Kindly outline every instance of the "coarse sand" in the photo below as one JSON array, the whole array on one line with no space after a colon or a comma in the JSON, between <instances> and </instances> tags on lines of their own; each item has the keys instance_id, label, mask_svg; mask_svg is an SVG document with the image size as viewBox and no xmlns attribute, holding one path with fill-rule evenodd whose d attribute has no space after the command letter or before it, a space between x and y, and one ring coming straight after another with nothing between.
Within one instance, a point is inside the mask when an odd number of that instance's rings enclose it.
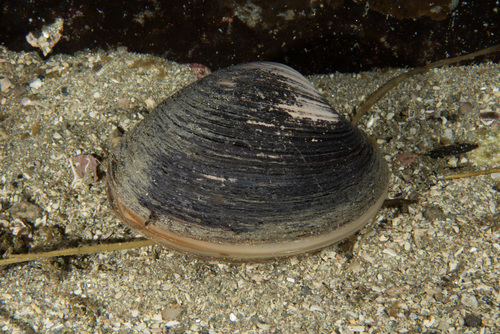
<instances>
[{"instance_id":1,"label":"coarse sand","mask_svg":"<svg viewBox=\"0 0 500 334\"><path fill-rule=\"evenodd\" d=\"M497 174L446 180L443 175L499 167L499 121L494 118L500 111L500 64L485 64L440 68L412 77L393 89L364 116L359 125L379 146L392 171L389 199L371 224L344 243L314 253L266 263L238 264L203 260L175 253L158 246L80 256L62 257L4 266L0 270L0 329L5 333L430 333L500 333L500 249L499 180ZM104 180L108 150L121 132L128 131L157 104L179 89L195 80L200 68L123 50L57 55L43 59L36 53L15 53L0 47L0 220L3 229L0 245L4 258L15 252L35 252L139 238L116 218L107 203ZM355 74L336 73L309 77L338 112L346 116L374 90L405 69L389 69ZM70 158L89 154L97 160L97 182L92 175L74 178ZM429 152L444 145L479 144L479 148L468 153L446 152L430 158Z\"/></svg>"}]
</instances>

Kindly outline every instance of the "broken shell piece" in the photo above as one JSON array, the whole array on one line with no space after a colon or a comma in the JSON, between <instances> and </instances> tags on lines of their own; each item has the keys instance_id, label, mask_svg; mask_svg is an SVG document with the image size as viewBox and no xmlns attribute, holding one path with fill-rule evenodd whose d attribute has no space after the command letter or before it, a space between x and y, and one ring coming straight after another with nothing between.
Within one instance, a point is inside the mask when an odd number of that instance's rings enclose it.
<instances>
[{"instance_id":1,"label":"broken shell piece","mask_svg":"<svg viewBox=\"0 0 500 334\"><path fill-rule=\"evenodd\" d=\"M36 78L36 79L32 81L29 85L32 89L36 89L40 88L43 84L41 80L38 78Z\"/></svg>"},{"instance_id":2,"label":"broken shell piece","mask_svg":"<svg viewBox=\"0 0 500 334\"><path fill-rule=\"evenodd\" d=\"M7 92L8 90L11 86L12 85L10 79L6 77L0 79L0 91L3 92Z\"/></svg>"},{"instance_id":3,"label":"broken shell piece","mask_svg":"<svg viewBox=\"0 0 500 334\"><path fill-rule=\"evenodd\" d=\"M39 106L45 108L45 109L49 109L49 107L45 104L37 101L33 101L26 97L24 97L20 100L20 104L23 106Z\"/></svg>"},{"instance_id":4,"label":"broken shell piece","mask_svg":"<svg viewBox=\"0 0 500 334\"><path fill-rule=\"evenodd\" d=\"M70 158L70 163L73 179L71 186L73 188L78 188L90 184L97 182L98 179L97 174L97 163L95 158L91 155L80 155Z\"/></svg>"},{"instance_id":5,"label":"broken shell piece","mask_svg":"<svg viewBox=\"0 0 500 334\"><path fill-rule=\"evenodd\" d=\"M500 112L498 111L485 110L480 112L479 116L482 123L487 126L491 125L494 122L500 119Z\"/></svg>"},{"instance_id":6,"label":"broken shell piece","mask_svg":"<svg viewBox=\"0 0 500 334\"><path fill-rule=\"evenodd\" d=\"M62 36L63 25L64 21L62 18L58 18L51 25L45 26L42 29L41 35L39 37L35 37L31 31L26 37L27 42L33 47L40 48L44 56L45 56L51 52L53 47L58 43Z\"/></svg>"},{"instance_id":7,"label":"broken shell piece","mask_svg":"<svg viewBox=\"0 0 500 334\"><path fill-rule=\"evenodd\" d=\"M129 108L130 106L130 100L126 98L118 98L117 101L118 106L121 108Z\"/></svg>"}]
</instances>

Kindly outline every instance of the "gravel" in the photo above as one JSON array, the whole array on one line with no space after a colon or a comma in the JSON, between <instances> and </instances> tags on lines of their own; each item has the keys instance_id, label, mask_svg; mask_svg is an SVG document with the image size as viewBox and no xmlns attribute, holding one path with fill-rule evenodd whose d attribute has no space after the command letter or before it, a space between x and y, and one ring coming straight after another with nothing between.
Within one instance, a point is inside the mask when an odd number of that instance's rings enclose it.
<instances>
[{"instance_id":1,"label":"gravel","mask_svg":"<svg viewBox=\"0 0 500 334\"><path fill-rule=\"evenodd\" d=\"M272 262L237 264L201 260L156 246L84 256L61 257L1 267L0 271L0 329L7 333L338 333L498 333L500 328L500 249L499 180L496 174L445 181L443 175L498 167L499 121L481 122L480 113L500 111L500 65L490 63L437 69L412 77L393 89L362 118L360 125L380 147L392 170L389 199L372 224L344 242L315 253ZM59 55L43 59L36 53L15 53L0 47L0 221L3 226L0 247L3 256L18 252L31 252L134 239L139 236L122 225L108 206L103 179L109 147L121 132L129 130L157 104L177 90L196 80L195 67L122 50ZM338 112L346 116L384 82L405 70L389 69L355 74L336 73L309 77ZM444 145L479 143L480 150L433 159L427 153ZM94 175L74 177L71 161L79 155L92 156L97 161Z\"/></svg>"}]
</instances>

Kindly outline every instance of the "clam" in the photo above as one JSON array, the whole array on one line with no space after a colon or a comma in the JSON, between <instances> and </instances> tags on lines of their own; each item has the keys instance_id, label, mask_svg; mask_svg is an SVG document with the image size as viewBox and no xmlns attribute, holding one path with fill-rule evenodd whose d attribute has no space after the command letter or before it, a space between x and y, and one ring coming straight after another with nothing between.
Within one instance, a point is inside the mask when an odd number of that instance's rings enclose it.
<instances>
[{"instance_id":1,"label":"clam","mask_svg":"<svg viewBox=\"0 0 500 334\"><path fill-rule=\"evenodd\" d=\"M107 190L111 206L124 223L153 240L171 249L203 256L237 261L269 259L317 250L342 240L360 229L376 214L387 194L389 173L386 163L365 134L336 113L308 80L288 66L269 62L257 62L238 65L219 70L175 93L144 118L135 128L126 134L110 154L107 176Z\"/></svg>"}]
</instances>

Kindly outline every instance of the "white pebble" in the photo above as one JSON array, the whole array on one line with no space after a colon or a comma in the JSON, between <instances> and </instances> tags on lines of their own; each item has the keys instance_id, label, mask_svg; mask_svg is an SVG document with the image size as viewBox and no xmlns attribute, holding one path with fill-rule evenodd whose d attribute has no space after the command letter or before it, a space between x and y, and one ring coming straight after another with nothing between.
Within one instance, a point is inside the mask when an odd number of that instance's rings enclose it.
<instances>
[{"instance_id":1,"label":"white pebble","mask_svg":"<svg viewBox=\"0 0 500 334\"><path fill-rule=\"evenodd\" d=\"M348 328L351 332L363 333L365 332L365 328L364 326L354 325L349 325Z\"/></svg>"},{"instance_id":2,"label":"white pebble","mask_svg":"<svg viewBox=\"0 0 500 334\"><path fill-rule=\"evenodd\" d=\"M462 295L461 301L463 305L468 307L475 308L479 305L478 304L477 300L474 296L468 295Z\"/></svg>"},{"instance_id":3,"label":"white pebble","mask_svg":"<svg viewBox=\"0 0 500 334\"><path fill-rule=\"evenodd\" d=\"M450 272L456 270L458 266L458 262L454 260L453 260L449 262L449 270Z\"/></svg>"},{"instance_id":4,"label":"white pebble","mask_svg":"<svg viewBox=\"0 0 500 334\"><path fill-rule=\"evenodd\" d=\"M165 326L169 328L172 327L176 326L180 324L180 322L173 320L167 322L166 321Z\"/></svg>"},{"instance_id":5,"label":"white pebble","mask_svg":"<svg viewBox=\"0 0 500 334\"><path fill-rule=\"evenodd\" d=\"M375 118L373 116L372 114L368 122L367 123L366 127L369 128L371 128L375 122Z\"/></svg>"},{"instance_id":6,"label":"white pebble","mask_svg":"<svg viewBox=\"0 0 500 334\"><path fill-rule=\"evenodd\" d=\"M310 311L326 312L325 311L322 307L321 307L318 305L313 305L310 307Z\"/></svg>"},{"instance_id":7,"label":"white pebble","mask_svg":"<svg viewBox=\"0 0 500 334\"><path fill-rule=\"evenodd\" d=\"M491 201L489 204L489 207L490 213L495 214L497 213L497 203L495 201Z\"/></svg>"},{"instance_id":8,"label":"white pebble","mask_svg":"<svg viewBox=\"0 0 500 334\"><path fill-rule=\"evenodd\" d=\"M393 257L396 257L397 255L397 254L393 249L387 248L383 250L383 254L384 253Z\"/></svg>"},{"instance_id":9,"label":"white pebble","mask_svg":"<svg viewBox=\"0 0 500 334\"><path fill-rule=\"evenodd\" d=\"M452 158L450 158L447 163L449 163L447 164L454 167L456 166L458 162L458 158L454 157Z\"/></svg>"},{"instance_id":10,"label":"white pebble","mask_svg":"<svg viewBox=\"0 0 500 334\"><path fill-rule=\"evenodd\" d=\"M451 141L453 141L454 136L453 135L453 130L449 128L445 130L442 136L443 137L450 140Z\"/></svg>"},{"instance_id":11,"label":"white pebble","mask_svg":"<svg viewBox=\"0 0 500 334\"><path fill-rule=\"evenodd\" d=\"M461 247L454 255L454 257L458 257L458 255L459 255L464 251L464 247Z\"/></svg>"},{"instance_id":12,"label":"white pebble","mask_svg":"<svg viewBox=\"0 0 500 334\"><path fill-rule=\"evenodd\" d=\"M146 106L148 109L152 109L156 106L156 102L151 98L149 98L144 101L146 105Z\"/></svg>"},{"instance_id":13,"label":"white pebble","mask_svg":"<svg viewBox=\"0 0 500 334\"><path fill-rule=\"evenodd\" d=\"M230 313L229 317L230 319L230 321L234 322L238 320L236 316L235 317L234 313Z\"/></svg>"},{"instance_id":14,"label":"white pebble","mask_svg":"<svg viewBox=\"0 0 500 334\"><path fill-rule=\"evenodd\" d=\"M256 325L258 328L266 331L269 331L271 327L271 325L262 323L258 323L257 321Z\"/></svg>"},{"instance_id":15,"label":"white pebble","mask_svg":"<svg viewBox=\"0 0 500 334\"><path fill-rule=\"evenodd\" d=\"M0 91L2 92L6 92L9 88L11 86L11 82L7 77L0 79Z\"/></svg>"},{"instance_id":16,"label":"white pebble","mask_svg":"<svg viewBox=\"0 0 500 334\"><path fill-rule=\"evenodd\" d=\"M93 97L97 99L101 97L99 96L101 96L99 92L95 92L93 95Z\"/></svg>"},{"instance_id":17,"label":"white pebble","mask_svg":"<svg viewBox=\"0 0 500 334\"><path fill-rule=\"evenodd\" d=\"M435 317L431 315L430 318L431 319L424 319L423 324L426 327L430 327L434 326L434 325L436 321Z\"/></svg>"},{"instance_id":18,"label":"white pebble","mask_svg":"<svg viewBox=\"0 0 500 334\"><path fill-rule=\"evenodd\" d=\"M20 102L20 104L24 106L31 105L31 100L29 98L25 97L23 97Z\"/></svg>"},{"instance_id":19,"label":"white pebble","mask_svg":"<svg viewBox=\"0 0 500 334\"><path fill-rule=\"evenodd\" d=\"M42 82L38 77L37 79L36 79L32 82L31 82L29 86L34 89L37 89L41 87L43 83Z\"/></svg>"}]
</instances>

